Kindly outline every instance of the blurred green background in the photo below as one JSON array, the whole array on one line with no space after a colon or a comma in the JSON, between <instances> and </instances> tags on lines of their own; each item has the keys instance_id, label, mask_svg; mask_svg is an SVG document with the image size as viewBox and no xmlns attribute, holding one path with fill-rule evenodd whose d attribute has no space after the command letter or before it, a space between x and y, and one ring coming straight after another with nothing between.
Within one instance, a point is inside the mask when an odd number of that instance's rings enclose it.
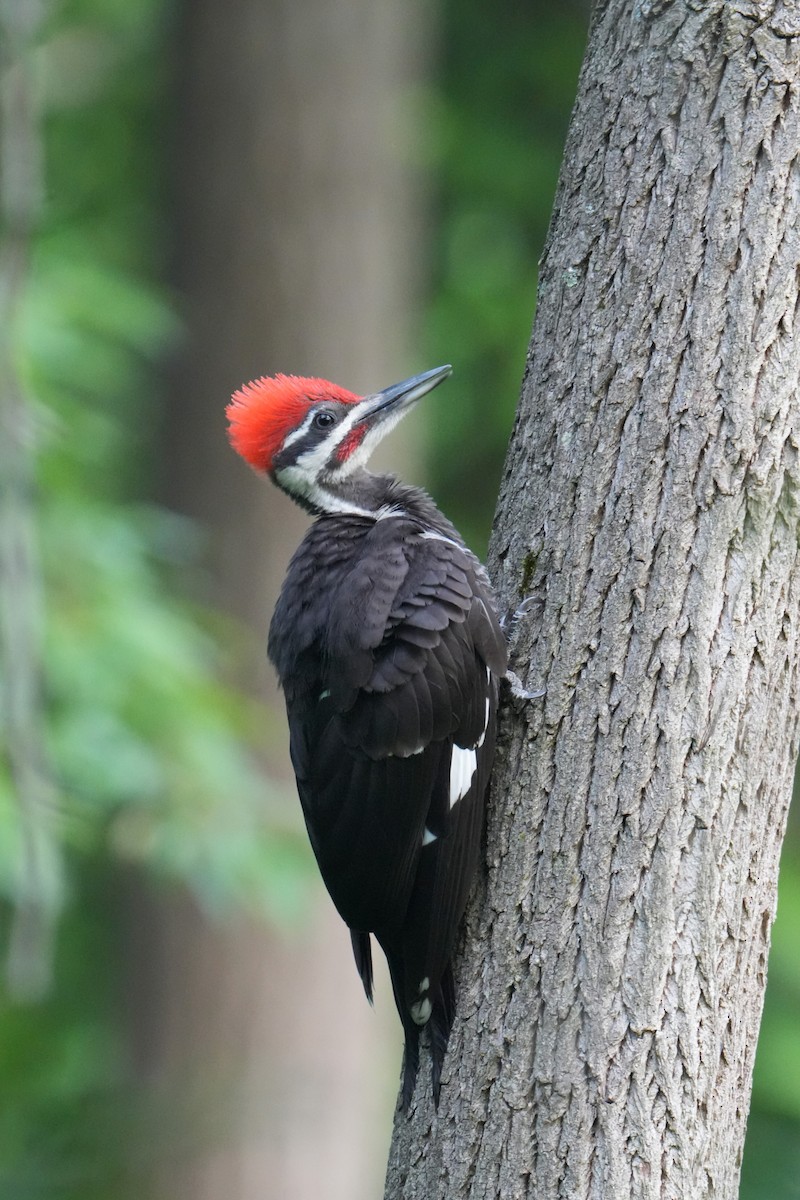
<instances>
[{"instance_id":1,"label":"blurred green background","mask_svg":"<svg viewBox=\"0 0 800 1200\"><path fill-rule=\"evenodd\" d=\"M232 387L273 369L322 374L362 391L447 360L457 371L401 447L409 473L425 481L477 551L483 554L534 312L536 275L586 35L587 5L444 0L437 12L398 1L291 4L160 0L12 0L0 7L3 123L0 271L0 485L4 714L10 752L0 757L0 1199L115 1200L129 1196L305 1197L321 1193L301 1158L315 1141L326 1196L377 1194L399 1056L392 1044L359 1074L335 1058L339 1033L329 1031L320 1050L287 1008L322 1030L330 1006L353 1007L349 1038L384 1037L354 987L345 1004L322 975L301 976L292 946L316 968L328 950L354 976L333 923L314 934L320 895L285 762L283 723L262 654L271 601L302 522L232 461L221 412ZM800 839L795 828L787 840L743 1176L745 1200L800 1197ZM314 1118L347 1103L315 1078L315 1058L332 1051L328 1077L357 1095L374 1124L348 1130L347 1166L333 1172ZM289 1073L301 1098L276 1097L260 1075ZM29 780L22 804L11 774Z\"/></svg>"}]
</instances>

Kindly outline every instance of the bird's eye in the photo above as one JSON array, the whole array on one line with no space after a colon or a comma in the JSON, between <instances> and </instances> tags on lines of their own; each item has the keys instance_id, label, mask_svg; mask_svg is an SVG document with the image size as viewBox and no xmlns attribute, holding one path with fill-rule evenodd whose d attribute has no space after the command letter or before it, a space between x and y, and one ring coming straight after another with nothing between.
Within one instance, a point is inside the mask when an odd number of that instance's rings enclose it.
<instances>
[{"instance_id":1,"label":"bird's eye","mask_svg":"<svg viewBox=\"0 0 800 1200\"><path fill-rule=\"evenodd\" d=\"M313 426L322 429L330 428L334 424L335 420L334 414L326 410L320 410L315 415L313 421Z\"/></svg>"}]
</instances>

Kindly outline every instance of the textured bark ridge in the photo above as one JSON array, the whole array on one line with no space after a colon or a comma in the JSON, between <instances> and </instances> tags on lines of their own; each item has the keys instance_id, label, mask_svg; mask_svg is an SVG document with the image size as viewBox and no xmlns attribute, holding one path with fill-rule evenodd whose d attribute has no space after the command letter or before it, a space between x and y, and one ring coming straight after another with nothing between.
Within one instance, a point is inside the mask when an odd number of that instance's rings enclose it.
<instances>
[{"instance_id":1,"label":"textured bark ridge","mask_svg":"<svg viewBox=\"0 0 800 1200\"><path fill-rule=\"evenodd\" d=\"M800 253L800 16L796 7L771 0L608 0L596 13L541 276L539 305L519 415L503 482L490 566L506 603L536 597L516 634L512 666L546 698L506 708L490 808L487 869L469 912L457 1016L437 1115L423 1089L410 1119L398 1117L389 1166L387 1197L512 1200L736 1197L780 853L797 747L800 613L797 312Z\"/></svg>"}]
</instances>

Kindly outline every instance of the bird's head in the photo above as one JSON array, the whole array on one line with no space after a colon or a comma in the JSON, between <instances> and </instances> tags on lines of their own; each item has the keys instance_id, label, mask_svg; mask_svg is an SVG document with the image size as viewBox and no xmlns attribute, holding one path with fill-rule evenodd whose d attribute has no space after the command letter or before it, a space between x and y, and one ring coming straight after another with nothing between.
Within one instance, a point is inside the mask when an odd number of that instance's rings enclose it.
<instances>
[{"instance_id":1,"label":"bird's head","mask_svg":"<svg viewBox=\"0 0 800 1200\"><path fill-rule=\"evenodd\" d=\"M378 442L392 429L411 406L452 372L449 365L419 374L374 394L359 396L323 379L281 375L254 380L235 392L227 409L229 439L234 449L256 470L267 474L296 500L315 511L343 511L341 494L349 479L365 465Z\"/></svg>"}]
</instances>

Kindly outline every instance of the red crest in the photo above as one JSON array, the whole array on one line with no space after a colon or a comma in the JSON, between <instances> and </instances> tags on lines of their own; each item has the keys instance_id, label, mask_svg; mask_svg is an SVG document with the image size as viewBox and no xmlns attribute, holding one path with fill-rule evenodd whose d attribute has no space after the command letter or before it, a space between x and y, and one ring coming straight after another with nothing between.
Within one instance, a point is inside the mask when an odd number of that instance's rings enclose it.
<instances>
[{"instance_id":1,"label":"red crest","mask_svg":"<svg viewBox=\"0 0 800 1200\"><path fill-rule=\"evenodd\" d=\"M229 421L228 436L232 447L256 470L270 472L274 458L288 434L298 426L311 406L325 400L330 400L350 404L360 401L360 397L326 380L278 374L272 377L263 377L244 385L234 393L225 412Z\"/></svg>"}]
</instances>

